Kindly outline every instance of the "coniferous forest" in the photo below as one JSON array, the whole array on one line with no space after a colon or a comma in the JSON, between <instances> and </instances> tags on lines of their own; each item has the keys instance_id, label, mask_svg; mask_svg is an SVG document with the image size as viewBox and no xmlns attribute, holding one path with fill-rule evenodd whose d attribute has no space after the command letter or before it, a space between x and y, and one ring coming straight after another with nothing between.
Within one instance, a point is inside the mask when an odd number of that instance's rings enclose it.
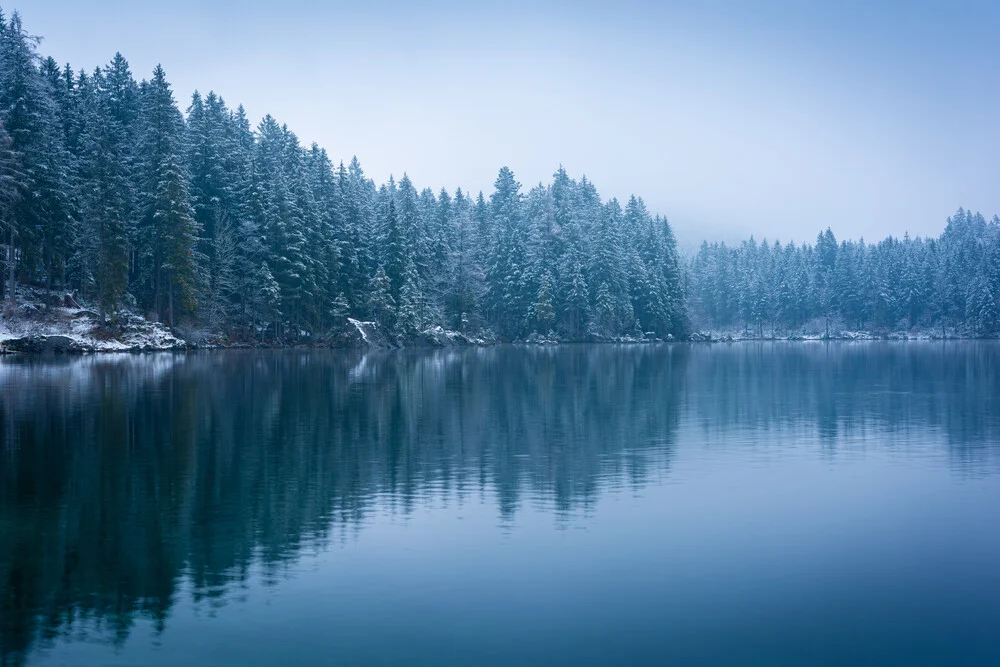
<instances>
[{"instance_id":1,"label":"coniferous forest","mask_svg":"<svg viewBox=\"0 0 1000 667\"><path fill-rule=\"evenodd\" d=\"M185 319L282 338L326 332L346 315L374 319L403 336L434 324L468 332L488 328L506 339L553 331L577 339L594 330L610 334L654 331L662 335L686 330L681 266L668 222L649 214L641 199L602 202L593 183L558 170L551 183L524 191L509 168L500 169L492 195L417 189L408 176L377 186L366 177L358 160L334 165L321 147L303 145L291 130L268 115L254 128L241 107L232 110L220 96L195 94L182 114L162 68L138 83L120 53L104 66L87 73L40 57L16 13L3 21L0 92L3 127L3 239L14 254L3 279L73 291L111 320L125 306L174 324Z\"/></svg>"},{"instance_id":2,"label":"coniferous forest","mask_svg":"<svg viewBox=\"0 0 1000 667\"><path fill-rule=\"evenodd\" d=\"M565 341L639 335L683 337L696 328L739 328L757 335L794 331L820 318L853 328L886 329L921 326L971 335L993 335L1000 321L1000 221L958 210L939 239L887 239L878 243L837 241L829 229L812 246L748 241L736 247L706 243L689 263L681 258L668 220L648 212L641 198L603 201L589 179L574 180L560 166L550 183L523 189L509 168L500 169L492 194L419 190L407 175L376 186L356 160L335 164L316 143L305 147L290 129L268 115L255 127L241 106L232 109L219 95L195 93L182 112L161 66L139 82L121 53L96 70L77 70L38 53L38 44L15 13L0 19L0 203L4 268L0 276L0 294L15 302L17 284L64 291L93 306L111 326L127 310L177 326L183 323L239 337L286 341L325 335L351 317L374 320L403 338L435 325L466 333L491 332L505 341L552 333Z\"/></svg>"},{"instance_id":3,"label":"coniferous forest","mask_svg":"<svg viewBox=\"0 0 1000 667\"><path fill-rule=\"evenodd\" d=\"M943 335L992 336L1000 323L1000 219L987 220L981 215L960 209L948 219L944 232L936 239L889 237L877 243L846 241L838 243L830 228L818 235L814 246L747 241L733 248L723 243L703 243L690 265L690 306L697 320L718 328L741 327L761 337L776 331L793 331L818 318L858 330L885 331L918 327L933 328Z\"/></svg>"}]
</instances>

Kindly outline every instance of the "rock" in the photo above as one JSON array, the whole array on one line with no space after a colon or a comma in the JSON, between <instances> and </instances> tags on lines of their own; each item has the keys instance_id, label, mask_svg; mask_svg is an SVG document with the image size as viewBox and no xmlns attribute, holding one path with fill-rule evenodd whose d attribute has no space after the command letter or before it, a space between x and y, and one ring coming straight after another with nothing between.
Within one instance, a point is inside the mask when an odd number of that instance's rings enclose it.
<instances>
[{"instance_id":1,"label":"rock","mask_svg":"<svg viewBox=\"0 0 1000 667\"><path fill-rule=\"evenodd\" d=\"M41 351L41 345L39 337L29 336L28 337L8 339L4 344L6 349L12 351L16 352L33 353Z\"/></svg>"},{"instance_id":2,"label":"rock","mask_svg":"<svg viewBox=\"0 0 1000 667\"><path fill-rule=\"evenodd\" d=\"M480 342L460 332L447 330L440 326L435 326L410 337L406 342L407 346L418 347L425 347L442 348L472 346L480 344Z\"/></svg>"},{"instance_id":3,"label":"rock","mask_svg":"<svg viewBox=\"0 0 1000 667\"><path fill-rule=\"evenodd\" d=\"M331 337L329 346L337 348L360 349L394 349L399 347L398 343L378 322L365 322L349 317L342 330Z\"/></svg>"},{"instance_id":4,"label":"rock","mask_svg":"<svg viewBox=\"0 0 1000 667\"><path fill-rule=\"evenodd\" d=\"M17 306L15 312L17 316L28 319L32 319L40 313L39 309L35 304L29 303L22 303Z\"/></svg>"},{"instance_id":5,"label":"rock","mask_svg":"<svg viewBox=\"0 0 1000 667\"><path fill-rule=\"evenodd\" d=\"M73 339L66 336L58 335L50 335L45 337L45 349L63 353L73 351L81 351L82 347Z\"/></svg>"},{"instance_id":6,"label":"rock","mask_svg":"<svg viewBox=\"0 0 1000 667\"><path fill-rule=\"evenodd\" d=\"M527 344L538 345L553 345L560 344L558 338L554 332L550 331L547 335L541 335L536 332L534 332L527 337L523 342Z\"/></svg>"},{"instance_id":7,"label":"rock","mask_svg":"<svg viewBox=\"0 0 1000 667\"><path fill-rule=\"evenodd\" d=\"M45 292L40 295L39 299L44 306L49 307L62 307L64 304L64 299L57 294L54 294L49 292Z\"/></svg>"},{"instance_id":8,"label":"rock","mask_svg":"<svg viewBox=\"0 0 1000 667\"><path fill-rule=\"evenodd\" d=\"M411 336L407 341L408 345L415 347L430 347L437 348L450 347L455 346L442 327L437 326Z\"/></svg>"},{"instance_id":9,"label":"rock","mask_svg":"<svg viewBox=\"0 0 1000 667\"><path fill-rule=\"evenodd\" d=\"M6 341L5 345L9 350L27 353L41 353L45 352L64 353L87 351L87 346L82 345L70 337L59 335L33 335L25 337Z\"/></svg>"}]
</instances>

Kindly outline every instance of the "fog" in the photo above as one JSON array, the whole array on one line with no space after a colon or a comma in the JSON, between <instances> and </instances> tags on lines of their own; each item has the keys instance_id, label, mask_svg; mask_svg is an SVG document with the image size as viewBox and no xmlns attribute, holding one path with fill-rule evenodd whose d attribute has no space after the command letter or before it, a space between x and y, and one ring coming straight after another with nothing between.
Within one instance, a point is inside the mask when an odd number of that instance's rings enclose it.
<instances>
[{"instance_id":1,"label":"fog","mask_svg":"<svg viewBox=\"0 0 1000 667\"><path fill-rule=\"evenodd\" d=\"M20 9L27 27L45 37L40 51L84 70L106 63L117 48L128 58L137 77L147 77L156 63L162 63L183 109L194 90L219 92L230 105L244 104L254 123L268 112L295 131L303 142L319 142L336 160L356 155L376 182L407 172L418 186L489 192L499 167L508 164L525 187L548 179L561 163L573 176L587 175L605 197L641 194L651 211L669 216L683 248L705 239L736 240L752 233L758 238L807 241L828 225L842 238L939 234L948 215L960 206L992 215L1000 211L1000 123L996 122L1000 90L996 35L1000 33L1000 4L988 2L844 3L822 7L799 2L756 3L753 10L738 2L674 3L665 8L636 3L506 3L488 8L459 3L335 3L288 0L280 4L178 1L170 4L22 0L3 9Z\"/></svg>"}]
</instances>

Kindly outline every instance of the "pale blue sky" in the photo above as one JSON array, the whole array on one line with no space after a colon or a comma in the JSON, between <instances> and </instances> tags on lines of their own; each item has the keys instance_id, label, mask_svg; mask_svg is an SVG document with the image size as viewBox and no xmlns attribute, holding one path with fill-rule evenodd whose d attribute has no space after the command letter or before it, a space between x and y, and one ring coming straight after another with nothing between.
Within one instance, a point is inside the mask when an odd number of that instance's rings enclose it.
<instances>
[{"instance_id":1,"label":"pale blue sky","mask_svg":"<svg viewBox=\"0 0 1000 667\"><path fill-rule=\"evenodd\" d=\"M959 205L991 215L1000 211L1000 2L791 2L592 2L432 3L283 1L262 3L176 1L157 3L99 0L0 0L6 13L19 8L29 31L45 37L41 51L78 68L104 64L119 49L142 78L161 62L184 108L193 90L215 90L234 106L242 101L255 123L267 112L289 125L305 144L315 140L337 159L357 154L369 175L380 181L406 170L417 185L489 191L499 166L509 165L525 187L548 178L561 162L573 176L588 175L604 197L640 194L652 210L669 216L682 239L757 237L810 240L828 224L841 236L936 235Z\"/></svg>"}]
</instances>

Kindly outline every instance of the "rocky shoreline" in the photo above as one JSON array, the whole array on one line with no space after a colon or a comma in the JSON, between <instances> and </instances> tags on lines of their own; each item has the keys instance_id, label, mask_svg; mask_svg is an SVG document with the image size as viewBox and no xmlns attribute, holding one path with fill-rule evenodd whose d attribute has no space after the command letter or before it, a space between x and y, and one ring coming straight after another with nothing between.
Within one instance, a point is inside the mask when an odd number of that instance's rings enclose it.
<instances>
[{"instance_id":1,"label":"rocky shoreline","mask_svg":"<svg viewBox=\"0 0 1000 667\"><path fill-rule=\"evenodd\" d=\"M119 338L99 339L59 333L38 333L0 339L0 354L80 354L118 352L134 353L151 352L182 352L200 350L249 349L311 349L390 350L417 348L489 347L504 343L492 338L478 338L436 327L404 339L388 335L377 323L352 320L341 332L323 339L290 343L247 343L208 338L196 343L189 342L175 335L157 322L148 326L154 333L137 333ZM548 346L585 343L610 344L703 343L787 342L916 341L973 340L969 337L957 335L942 336L938 335L897 333L877 336L866 332L843 332L826 336L793 336L757 337L698 332L681 341L646 338L597 339L585 341L568 341L550 337L532 337L526 340L510 341L515 345L537 345Z\"/></svg>"},{"instance_id":2,"label":"rocky shoreline","mask_svg":"<svg viewBox=\"0 0 1000 667\"><path fill-rule=\"evenodd\" d=\"M758 341L805 341L954 340L973 338L957 332L919 330L879 333L835 329L828 334L798 332L784 335L756 336L749 332L698 331L678 342L669 336L662 340L651 333L638 337L604 337L592 335L583 340L563 340L553 333L545 335L533 334L523 341L501 341L488 332L474 335L448 330L438 326L404 337L394 335L376 322L347 318L342 327L321 337L303 338L292 341L262 343L180 328L172 330L160 322L150 321L133 313L121 314L114 325L108 324L96 313L79 305L68 295L58 300L35 293L14 308L8 306L0 319L0 353L53 354L78 354L108 352L186 351L204 349L275 348L322 348L368 350L391 350L405 348L441 348L493 346L505 342L527 345L554 345L572 343L600 343L641 344L670 342L723 343Z\"/></svg>"}]
</instances>

